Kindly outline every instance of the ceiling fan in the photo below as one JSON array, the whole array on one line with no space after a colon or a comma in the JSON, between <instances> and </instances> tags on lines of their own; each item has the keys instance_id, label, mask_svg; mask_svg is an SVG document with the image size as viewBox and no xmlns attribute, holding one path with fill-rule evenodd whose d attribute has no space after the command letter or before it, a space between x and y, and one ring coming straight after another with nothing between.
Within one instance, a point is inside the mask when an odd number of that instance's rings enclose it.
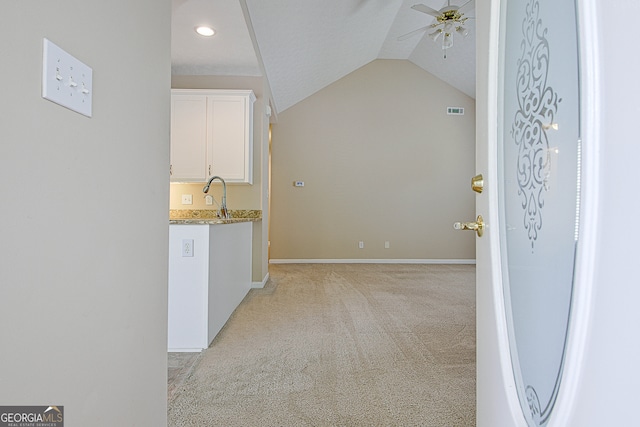
<instances>
[{"instance_id":1,"label":"ceiling fan","mask_svg":"<svg viewBox=\"0 0 640 427\"><path fill-rule=\"evenodd\" d=\"M439 10L436 10L423 4L415 4L411 8L418 11L432 16L436 18L436 22L398 37L398 41L402 41L407 39L430 28L435 30L427 35L435 42L442 35L442 49L445 50L453 47L453 33L454 31L463 37L467 37L469 33L468 29L464 27L464 23L471 18L464 15L469 11L472 10L475 4L475 0L469 0L461 6L451 5L450 0L448 0L447 5Z\"/></svg>"}]
</instances>

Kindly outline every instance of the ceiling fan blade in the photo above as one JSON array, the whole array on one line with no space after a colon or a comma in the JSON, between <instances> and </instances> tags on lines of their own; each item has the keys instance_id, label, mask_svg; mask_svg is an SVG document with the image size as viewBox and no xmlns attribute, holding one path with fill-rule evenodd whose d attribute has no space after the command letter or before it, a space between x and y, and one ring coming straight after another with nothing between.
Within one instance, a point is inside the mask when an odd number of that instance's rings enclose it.
<instances>
[{"instance_id":1,"label":"ceiling fan blade","mask_svg":"<svg viewBox=\"0 0 640 427\"><path fill-rule=\"evenodd\" d=\"M441 15L442 14L438 11L427 6L423 4L417 4L410 7L413 9L427 14L428 14L432 16L437 17Z\"/></svg>"},{"instance_id":2,"label":"ceiling fan blade","mask_svg":"<svg viewBox=\"0 0 640 427\"><path fill-rule=\"evenodd\" d=\"M469 0L461 6L459 7L458 12L461 14L463 14L473 9L475 5L475 0Z\"/></svg>"},{"instance_id":3,"label":"ceiling fan blade","mask_svg":"<svg viewBox=\"0 0 640 427\"><path fill-rule=\"evenodd\" d=\"M423 27L410 32L398 37L397 40L399 41L403 41L419 33L424 31L431 26L428 26L430 25Z\"/></svg>"}]
</instances>

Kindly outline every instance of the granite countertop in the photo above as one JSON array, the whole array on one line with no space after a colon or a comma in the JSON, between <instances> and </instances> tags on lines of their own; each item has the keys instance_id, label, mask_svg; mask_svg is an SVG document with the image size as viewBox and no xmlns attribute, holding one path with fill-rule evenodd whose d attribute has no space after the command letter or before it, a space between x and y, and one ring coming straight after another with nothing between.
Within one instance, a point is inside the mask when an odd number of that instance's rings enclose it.
<instances>
[{"instance_id":1,"label":"granite countertop","mask_svg":"<svg viewBox=\"0 0 640 427\"><path fill-rule=\"evenodd\" d=\"M217 216L217 210L170 210L170 224L191 224L198 225L227 224L245 222L257 222L262 220L262 210L229 210L231 218L227 219L219 218Z\"/></svg>"},{"instance_id":2,"label":"granite countertop","mask_svg":"<svg viewBox=\"0 0 640 427\"><path fill-rule=\"evenodd\" d=\"M193 218L189 219L170 219L169 224L188 224L199 225L226 224L246 222L256 222L261 221L261 218L231 218L227 219L219 218Z\"/></svg>"}]
</instances>

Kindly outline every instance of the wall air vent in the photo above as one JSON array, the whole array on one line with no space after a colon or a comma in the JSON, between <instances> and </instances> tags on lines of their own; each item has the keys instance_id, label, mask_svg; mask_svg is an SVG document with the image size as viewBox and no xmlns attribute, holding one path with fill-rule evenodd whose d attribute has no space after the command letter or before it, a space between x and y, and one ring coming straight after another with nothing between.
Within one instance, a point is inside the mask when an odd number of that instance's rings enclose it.
<instances>
[{"instance_id":1,"label":"wall air vent","mask_svg":"<svg viewBox=\"0 0 640 427\"><path fill-rule=\"evenodd\" d=\"M460 107L447 107L447 114L450 115L464 115L464 108Z\"/></svg>"}]
</instances>

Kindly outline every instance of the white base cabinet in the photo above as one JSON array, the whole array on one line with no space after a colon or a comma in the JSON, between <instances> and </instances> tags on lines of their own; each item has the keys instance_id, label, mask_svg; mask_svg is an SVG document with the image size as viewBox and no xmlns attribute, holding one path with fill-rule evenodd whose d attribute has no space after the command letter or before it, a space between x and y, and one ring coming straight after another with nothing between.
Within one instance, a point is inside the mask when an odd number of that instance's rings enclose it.
<instances>
[{"instance_id":1,"label":"white base cabinet","mask_svg":"<svg viewBox=\"0 0 640 427\"><path fill-rule=\"evenodd\" d=\"M253 168L253 104L256 98L251 90L205 90L173 89L171 99L171 160L170 173L172 182L206 182L211 175L219 175L228 183L237 183L252 184Z\"/></svg>"},{"instance_id":2,"label":"white base cabinet","mask_svg":"<svg viewBox=\"0 0 640 427\"><path fill-rule=\"evenodd\" d=\"M168 351L177 351L181 352L198 351L207 348L225 324L233 312L244 298L252 286L251 261L252 222L243 222L230 224L198 225L171 224L170 228L168 316ZM193 240L193 256L182 256L182 248L184 240L189 241Z\"/></svg>"}]
</instances>

